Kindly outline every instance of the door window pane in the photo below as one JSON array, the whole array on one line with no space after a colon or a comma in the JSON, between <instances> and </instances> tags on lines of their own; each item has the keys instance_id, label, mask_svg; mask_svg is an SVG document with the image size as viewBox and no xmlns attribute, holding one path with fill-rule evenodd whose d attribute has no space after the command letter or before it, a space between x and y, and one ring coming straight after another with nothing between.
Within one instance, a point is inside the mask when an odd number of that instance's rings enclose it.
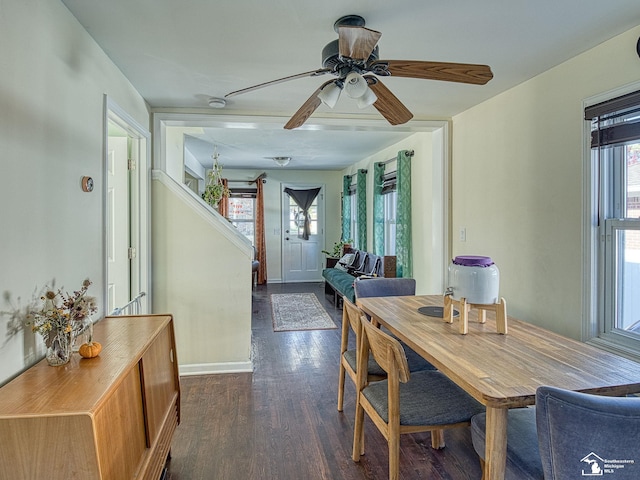
<instances>
[{"instance_id":1,"label":"door window pane","mask_svg":"<svg viewBox=\"0 0 640 480\"><path fill-rule=\"evenodd\" d=\"M293 235L294 234L302 235L304 226L304 216L302 210L295 202L293 198L287 195L289 199L289 229ZM318 211L317 196L308 210L310 221L310 235L318 235Z\"/></svg>"}]
</instances>

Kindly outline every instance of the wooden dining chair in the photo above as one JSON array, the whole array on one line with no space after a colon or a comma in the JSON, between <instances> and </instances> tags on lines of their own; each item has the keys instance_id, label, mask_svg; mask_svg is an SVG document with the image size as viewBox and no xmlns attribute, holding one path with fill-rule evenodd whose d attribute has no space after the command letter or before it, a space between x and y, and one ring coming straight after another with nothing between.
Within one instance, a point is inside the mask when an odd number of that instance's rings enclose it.
<instances>
[{"instance_id":1,"label":"wooden dining chair","mask_svg":"<svg viewBox=\"0 0 640 480\"><path fill-rule=\"evenodd\" d=\"M356 385L357 355L359 341L361 337L362 325L359 318L364 314L360 309L345 297L343 297L342 333L341 338L341 347L339 377L338 394L338 411L343 411L344 390L346 374ZM386 374L370 355L367 365L367 382L377 381L386 378ZM356 348L349 348L349 339L351 331L354 335Z\"/></svg>"},{"instance_id":2,"label":"wooden dining chair","mask_svg":"<svg viewBox=\"0 0 640 480\"><path fill-rule=\"evenodd\" d=\"M442 433L444 429L468 425L474 415L484 411L485 407L437 370L424 370L410 374L404 351L399 341L372 325L363 315L360 320L363 328L361 337L357 377L358 395L355 420L352 459L357 463L364 452L364 412L368 415L379 430L387 440L389 452L389 479L398 480L399 473L400 434L431 431L432 448L444 448L444 443ZM367 383L364 371L370 350L377 363L387 374L387 379L379 382Z\"/></svg>"},{"instance_id":3,"label":"wooden dining chair","mask_svg":"<svg viewBox=\"0 0 640 480\"><path fill-rule=\"evenodd\" d=\"M360 279L354 282L354 290L356 301L360 298L375 297L404 296L414 296L416 291L416 281L412 278L380 278ZM405 352L410 370L412 372L423 370L434 370L437 368L430 363L404 343L400 342Z\"/></svg>"}]
</instances>

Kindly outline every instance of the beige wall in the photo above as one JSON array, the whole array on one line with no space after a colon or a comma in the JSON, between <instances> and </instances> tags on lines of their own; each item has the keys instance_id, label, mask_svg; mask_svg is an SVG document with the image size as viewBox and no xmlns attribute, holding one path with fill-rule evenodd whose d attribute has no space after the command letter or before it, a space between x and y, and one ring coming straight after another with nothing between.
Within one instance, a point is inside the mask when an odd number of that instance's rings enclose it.
<instances>
[{"instance_id":1,"label":"beige wall","mask_svg":"<svg viewBox=\"0 0 640 480\"><path fill-rule=\"evenodd\" d=\"M182 185L159 172L154 172L152 221L153 243L153 311L157 313L168 312L174 315L176 327L176 343L181 374L215 373L251 370L251 262L253 251L249 242L223 218L214 213Z\"/></svg>"},{"instance_id":2,"label":"beige wall","mask_svg":"<svg viewBox=\"0 0 640 480\"><path fill-rule=\"evenodd\" d=\"M475 254L491 256L501 270L501 294L506 298L509 314L576 338L581 338L583 322L583 251L583 173L585 142L583 134L583 102L586 98L640 80L640 62L635 47L640 31L640 26L619 36L453 118L452 219L452 243L454 255ZM467 242L459 242L458 231L466 227Z\"/></svg>"},{"instance_id":3,"label":"beige wall","mask_svg":"<svg viewBox=\"0 0 640 480\"><path fill-rule=\"evenodd\" d=\"M412 230L413 252L413 275L416 280L417 294L442 294L444 290L443 270L445 250L445 221L444 217L445 179L443 156L443 128L435 132L416 133L406 139L379 152L375 155L364 159L341 173L340 182L343 175L353 174L359 169L367 169L367 249L373 252L373 172L375 163L395 158L399 150L414 150L414 155L411 160L412 172L411 178L412 192ZM387 165L386 171L396 170L395 161Z\"/></svg>"},{"instance_id":4,"label":"beige wall","mask_svg":"<svg viewBox=\"0 0 640 480\"><path fill-rule=\"evenodd\" d=\"M0 20L0 166L0 266L0 311L5 312L0 318L0 383L30 364L42 354L41 340L29 332L8 337L6 327L11 313L30 302L36 289L55 280L56 287L78 288L84 278L89 276L94 283L88 292L98 298L101 310L105 308L104 294L103 233L103 168L104 97L105 93L141 125L149 126L148 108L142 98L60 1L44 0L2 1ZM94 177L95 188L92 193L81 192L80 181L85 174Z\"/></svg>"}]
</instances>

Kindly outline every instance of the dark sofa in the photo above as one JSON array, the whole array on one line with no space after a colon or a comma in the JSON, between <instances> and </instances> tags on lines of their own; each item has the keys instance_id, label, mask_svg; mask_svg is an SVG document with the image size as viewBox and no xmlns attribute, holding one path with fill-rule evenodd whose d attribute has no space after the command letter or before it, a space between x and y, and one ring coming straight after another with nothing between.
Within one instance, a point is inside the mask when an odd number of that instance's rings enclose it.
<instances>
[{"instance_id":1,"label":"dark sofa","mask_svg":"<svg viewBox=\"0 0 640 480\"><path fill-rule=\"evenodd\" d=\"M337 308L340 304L343 295L355 304L355 294L353 284L356 278L365 277L395 277L396 256L380 256L367 252L359 250L352 250L350 253L355 254L348 264L337 262L335 266L323 269L322 275L325 280L325 293L333 295L334 305Z\"/></svg>"}]
</instances>

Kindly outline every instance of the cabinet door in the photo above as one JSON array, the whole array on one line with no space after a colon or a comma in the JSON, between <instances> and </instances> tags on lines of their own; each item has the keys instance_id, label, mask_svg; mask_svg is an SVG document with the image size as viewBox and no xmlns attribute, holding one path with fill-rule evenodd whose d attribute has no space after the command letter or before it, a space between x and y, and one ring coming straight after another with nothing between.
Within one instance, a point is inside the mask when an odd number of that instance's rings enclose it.
<instances>
[{"instance_id":1,"label":"cabinet door","mask_svg":"<svg viewBox=\"0 0 640 480\"><path fill-rule=\"evenodd\" d=\"M158 336L145 353L141 361L141 366L143 377L143 387L145 403L148 438L148 447L152 447L156 442L165 420L171 409L171 415L177 415L177 405L178 387L176 383L175 366L175 356L173 350L173 339L171 327L169 324Z\"/></svg>"},{"instance_id":2,"label":"cabinet door","mask_svg":"<svg viewBox=\"0 0 640 480\"><path fill-rule=\"evenodd\" d=\"M136 478L138 469L146 449L146 441L139 368L133 367L97 412L94 419L95 425L95 438L98 454L101 474L99 478L107 480L116 479L131 479Z\"/></svg>"}]
</instances>

